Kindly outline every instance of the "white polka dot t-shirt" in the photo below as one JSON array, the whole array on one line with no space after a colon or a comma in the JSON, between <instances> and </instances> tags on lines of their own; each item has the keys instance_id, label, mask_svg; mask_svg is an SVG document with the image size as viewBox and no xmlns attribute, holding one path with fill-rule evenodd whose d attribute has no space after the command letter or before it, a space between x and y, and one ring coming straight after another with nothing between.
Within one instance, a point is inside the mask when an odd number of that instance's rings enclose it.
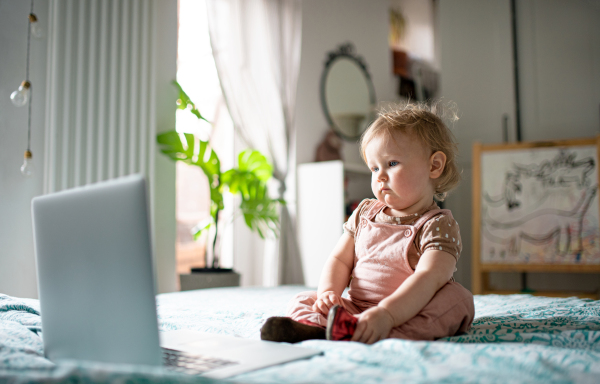
<instances>
[{"instance_id":1,"label":"white polka dot t-shirt","mask_svg":"<svg viewBox=\"0 0 600 384\"><path fill-rule=\"evenodd\" d=\"M462 250L462 242L460 236L460 231L458 223L450 216L440 213L429 220L419 229L414 239L414 245L408 252L407 257L411 268L415 269L421 255L428 250L440 250L451 254L457 261ZM438 205L432 202L432 205L415 214L399 217L390 216L384 213L383 210L376 215L374 222L378 223L411 225L420 217L427 212L434 209L439 209ZM377 200L375 199L365 199L358 206L344 225L344 232L353 237L362 216Z\"/></svg>"}]
</instances>

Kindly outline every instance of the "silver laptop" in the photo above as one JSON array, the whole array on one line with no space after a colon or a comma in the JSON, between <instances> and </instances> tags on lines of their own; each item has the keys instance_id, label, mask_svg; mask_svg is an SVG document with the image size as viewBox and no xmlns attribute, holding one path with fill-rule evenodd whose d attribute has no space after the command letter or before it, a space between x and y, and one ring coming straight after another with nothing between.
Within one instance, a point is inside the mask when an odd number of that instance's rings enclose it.
<instances>
[{"instance_id":1,"label":"silver laptop","mask_svg":"<svg viewBox=\"0 0 600 384\"><path fill-rule=\"evenodd\" d=\"M46 356L53 361L68 359L134 364L165 365L175 370L217 378L223 378L264 367L309 357L321 353L317 350L278 343L185 331L160 332L159 338L154 286L151 243L145 181L142 176L134 175L114 180L34 198L32 202L32 210L39 296L41 308L43 341Z\"/></svg>"}]
</instances>

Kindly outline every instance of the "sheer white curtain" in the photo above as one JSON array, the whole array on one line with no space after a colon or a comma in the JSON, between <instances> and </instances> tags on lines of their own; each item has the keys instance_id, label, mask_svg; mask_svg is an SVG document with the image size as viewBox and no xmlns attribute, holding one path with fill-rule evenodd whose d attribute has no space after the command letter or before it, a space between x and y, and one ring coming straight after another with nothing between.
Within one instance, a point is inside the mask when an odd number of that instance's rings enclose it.
<instances>
[{"instance_id":1,"label":"sheer white curtain","mask_svg":"<svg viewBox=\"0 0 600 384\"><path fill-rule=\"evenodd\" d=\"M274 177L279 183L279 195L289 202L280 208L281 232L279 239L268 239L265 245L263 285L270 286L286 283L302 283L302 275L295 229L295 194L293 181L295 177L294 115L296 90L300 61L301 35L301 0L207 0L208 20L212 48L221 85L237 134L247 146L259 150L270 158L274 166Z\"/></svg>"}]
</instances>

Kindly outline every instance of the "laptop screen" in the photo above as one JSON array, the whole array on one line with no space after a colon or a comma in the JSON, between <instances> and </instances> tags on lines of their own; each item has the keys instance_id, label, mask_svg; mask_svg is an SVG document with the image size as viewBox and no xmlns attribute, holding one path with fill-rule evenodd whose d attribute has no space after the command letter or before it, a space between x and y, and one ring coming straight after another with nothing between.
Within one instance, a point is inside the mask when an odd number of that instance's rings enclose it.
<instances>
[{"instance_id":1,"label":"laptop screen","mask_svg":"<svg viewBox=\"0 0 600 384\"><path fill-rule=\"evenodd\" d=\"M121 363L161 365L158 331L145 180L140 174L122 178L33 198L32 204L34 237L45 354L50 360L73 359Z\"/></svg>"}]
</instances>

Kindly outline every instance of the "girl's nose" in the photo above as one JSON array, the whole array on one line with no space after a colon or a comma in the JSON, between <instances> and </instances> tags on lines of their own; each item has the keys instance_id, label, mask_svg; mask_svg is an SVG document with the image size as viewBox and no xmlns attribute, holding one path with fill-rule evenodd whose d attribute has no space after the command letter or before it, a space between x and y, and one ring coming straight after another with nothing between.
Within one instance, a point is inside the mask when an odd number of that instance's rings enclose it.
<instances>
[{"instance_id":1,"label":"girl's nose","mask_svg":"<svg viewBox=\"0 0 600 384\"><path fill-rule=\"evenodd\" d=\"M385 172L381 171L380 172L377 176L377 180L380 181L387 181L388 177L387 179L387 174Z\"/></svg>"}]
</instances>

